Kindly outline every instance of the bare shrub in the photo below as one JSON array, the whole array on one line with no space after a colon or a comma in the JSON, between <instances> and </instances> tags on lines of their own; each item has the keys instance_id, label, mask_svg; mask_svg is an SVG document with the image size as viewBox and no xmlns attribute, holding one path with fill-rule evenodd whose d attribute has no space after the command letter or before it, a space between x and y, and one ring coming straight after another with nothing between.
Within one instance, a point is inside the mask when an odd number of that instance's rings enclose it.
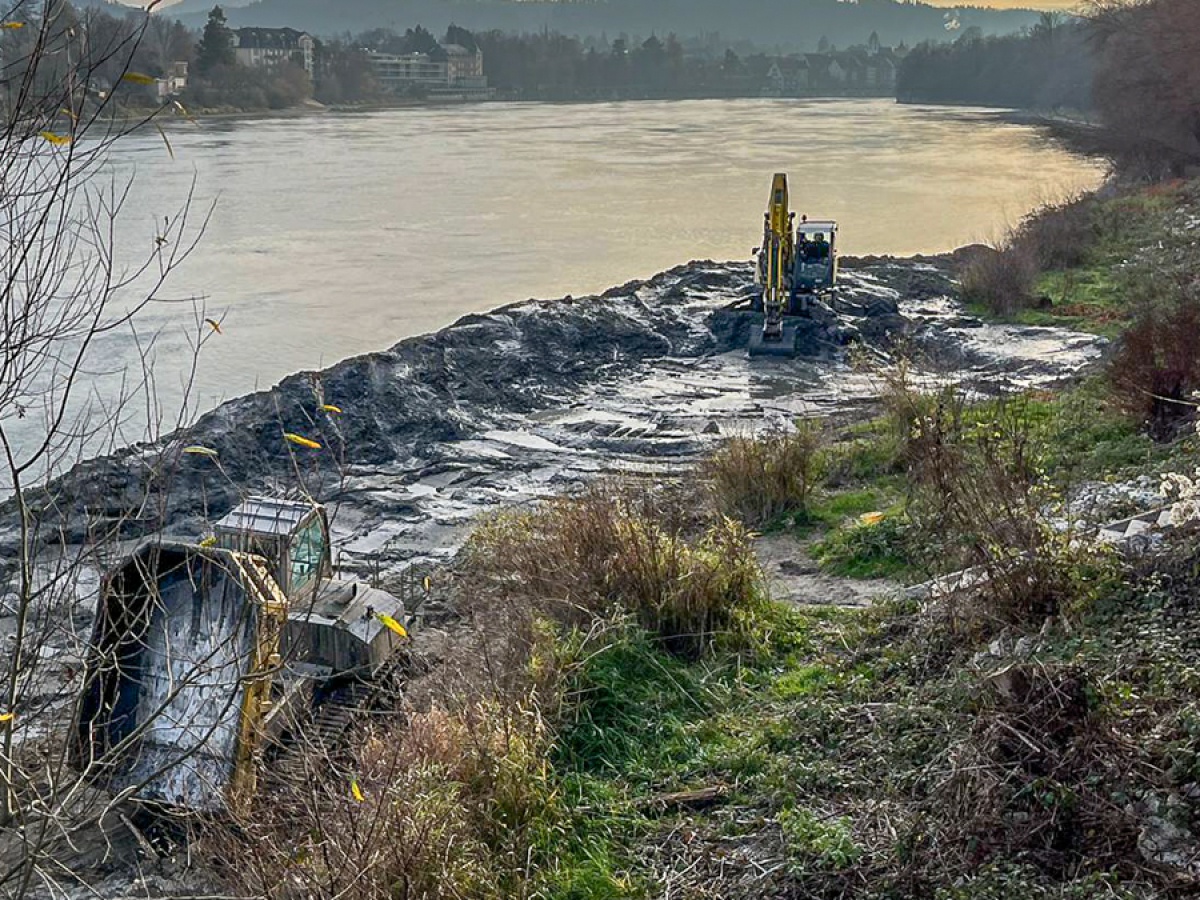
<instances>
[{"instance_id":1,"label":"bare shrub","mask_svg":"<svg viewBox=\"0 0 1200 900\"><path fill-rule=\"evenodd\" d=\"M647 630L659 636L670 651L689 657L703 653L717 637L743 629L747 615L761 600L761 577L746 528L731 519L722 519L693 539L654 516L648 497L612 484L593 487L580 496L553 500L534 511L502 514L479 529L468 544L469 567L485 581L482 589L529 605L553 619L568 624L582 624L617 611L627 611Z\"/></svg>"},{"instance_id":2,"label":"bare shrub","mask_svg":"<svg viewBox=\"0 0 1200 900\"><path fill-rule=\"evenodd\" d=\"M1088 196L1079 196L1057 203L1047 203L1024 219L1018 229L1014 241L1035 257L1039 268L1044 271L1073 268L1084 264L1097 233L1094 220L1095 200Z\"/></svg>"},{"instance_id":3,"label":"bare shrub","mask_svg":"<svg viewBox=\"0 0 1200 900\"><path fill-rule=\"evenodd\" d=\"M1003 621L1030 622L1055 613L1076 594L1074 577L1082 550L1075 548L1071 533L1054 520L1062 507L1060 499L1042 477L1030 419L1020 398L1001 398L982 407L972 407L961 393L949 388L931 396L918 393L904 380L894 380L889 383L887 407L897 419L895 428L902 432L902 453L911 483L908 513L932 571L977 568L984 584L987 617Z\"/></svg>"},{"instance_id":4,"label":"bare shrub","mask_svg":"<svg viewBox=\"0 0 1200 900\"><path fill-rule=\"evenodd\" d=\"M995 252L979 254L964 269L960 276L962 295L969 302L981 304L996 315L1010 315L1032 304L1036 279L1039 273L1037 255L1010 234Z\"/></svg>"},{"instance_id":5,"label":"bare shrub","mask_svg":"<svg viewBox=\"0 0 1200 900\"><path fill-rule=\"evenodd\" d=\"M433 707L369 730L345 758L312 746L304 757L306 777L283 786L238 823L236 831L217 831L206 837L206 853L228 862L225 878L243 895L268 898L340 897L352 900L407 898L496 898L522 895L529 866L562 815L544 762L551 736L535 706L527 699L520 703L491 701Z\"/></svg>"},{"instance_id":6,"label":"bare shrub","mask_svg":"<svg viewBox=\"0 0 1200 900\"><path fill-rule=\"evenodd\" d=\"M1035 291L1038 276L1043 272L1072 268L1084 264L1096 238L1095 201L1088 197L1075 197L1064 201L1044 204L1007 231L992 252L975 254L966 265L960 276L963 295L968 301L982 304L994 314L1010 315L1037 302Z\"/></svg>"},{"instance_id":7,"label":"bare shrub","mask_svg":"<svg viewBox=\"0 0 1200 900\"><path fill-rule=\"evenodd\" d=\"M1156 438L1165 439L1173 438L1178 427L1194 410L1193 396L1200 386L1200 284L1188 276L1170 280L1148 278L1131 282L1131 290L1143 294L1133 302L1141 309L1124 334L1109 363L1108 374L1116 400L1120 407L1146 425Z\"/></svg>"},{"instance_id":8,"label":"bare shrub","mask_svg":"<svg viewBox=\"0 0 1200 900\"><path fill-rule=\"evenodd\" d=\"M737 436L729 440L707 459L702 468L702 475L707 480L715 507L722 514L739 520L755 528L788 513L805 514L812 492L821 474L821 450L823 443L819 427L803 421L793 432L776 431L754 437Z\"/></svg>"}]
</instances>

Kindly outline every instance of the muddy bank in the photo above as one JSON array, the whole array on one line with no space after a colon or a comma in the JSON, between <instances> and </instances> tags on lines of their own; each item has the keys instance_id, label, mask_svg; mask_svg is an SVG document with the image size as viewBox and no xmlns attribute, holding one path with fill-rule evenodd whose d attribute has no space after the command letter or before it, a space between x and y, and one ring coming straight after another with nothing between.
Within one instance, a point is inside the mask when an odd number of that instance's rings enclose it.
<instances>
[{"instance_id":1,"label":"muddy bank","mask_svg":"<svg viewBox=\"0 0 1200 900\"><path fill-rule=\"evenodd\" d=\"M306 491L333 506L343 565L386 569L455 552L466 522L485 509L543 496L604 473L675 471L723 435L829 411L872 396L877 386L847 365L847 348L855 344L885 358L900 339L931 371L991 390L1049 382L1073 373L1101 353L1101 340L1057 329L986 325L965 315L953 298L951 256L904 260L881 258L849 261L835 308L823 308L802 330L796 360L747 359L744 348L756 316L729 308L754 294L750 264L695 262L593 297L524 302L464 318L436 334L406 340L387 350L347 360L321 372L299 373L268 390L228 402L162 442L83 463L33 500L40 524L81 544L110 528L132 540L161 528L186 537L201 535L206 521L229 510L246 491ZM11 505L0 514L0 558L12 551L16 534ZM322 443L322 450L300 449L282 439L288 431ZM216 458L183 451L198 445L216 453Z\"/></svg>"}]
</instances>

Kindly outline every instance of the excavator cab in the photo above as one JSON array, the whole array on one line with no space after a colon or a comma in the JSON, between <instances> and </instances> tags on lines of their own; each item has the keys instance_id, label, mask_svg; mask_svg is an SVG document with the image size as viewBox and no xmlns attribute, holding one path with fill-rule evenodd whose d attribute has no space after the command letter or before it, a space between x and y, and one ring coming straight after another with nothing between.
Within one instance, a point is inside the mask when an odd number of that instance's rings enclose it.
<instances>
[{"instance_id":1,"label":"excavator cab","mask_svg":"<svg viewBox=\"0 0 1200 900\"><path fill-rule=\"evenodd\" d=\"M795 288L798 293L821 293L832 290L836 284L837 269L836 250L837 223L830 220L817 221L805 220L798 227L797 253L793 276Z\"/></svg>"}]
</instances>

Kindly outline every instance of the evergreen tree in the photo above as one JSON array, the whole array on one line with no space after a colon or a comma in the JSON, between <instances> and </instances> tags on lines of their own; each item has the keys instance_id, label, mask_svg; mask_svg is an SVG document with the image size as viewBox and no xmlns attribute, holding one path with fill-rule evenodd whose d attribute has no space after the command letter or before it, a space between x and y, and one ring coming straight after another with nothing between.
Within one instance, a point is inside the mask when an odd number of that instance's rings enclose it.
<instances>
[{"instance_id":1,"label":"evergreen tree","mask_svg":"<svg viewBox=\"0 0 1200 900\"><path fill-rule=\"evenodd\" d=\"M467 29L451 24L448 28L443 43L448 45L453 44L459 45L471 52L475 52L478 48L478 43L473 33Z\"/></svg>"},{"instance_id":2,"label":"evergreen tree","mask_svg":"<svg viewBox=\"0 0 1200 900\"><path fill-rule=\"evenodd\" d=\"M211 10L200 42L197 48L197 66L201 74L208 74L221 67L233 65L236 61L232 30L227 25L223 9L218 5Z\"/></svg>"}]
</instances>

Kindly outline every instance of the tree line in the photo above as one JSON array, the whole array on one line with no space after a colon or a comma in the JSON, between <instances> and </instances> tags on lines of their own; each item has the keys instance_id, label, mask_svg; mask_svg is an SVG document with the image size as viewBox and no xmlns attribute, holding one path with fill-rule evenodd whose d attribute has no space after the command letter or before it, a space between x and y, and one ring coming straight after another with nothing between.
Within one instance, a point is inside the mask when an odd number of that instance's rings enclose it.
<instances>
[{"instance_id":1,"label":"tree line","mask_svg":"<svg viewBox=\"0 0 1200 900\"><path fill-rule=\"evenodd\" d=\"M1122 171L1154 177L1185 174L1200 162L1200 5L1194 0L1100 0L1078 18L1045 12L1036 27L1017 35L988 38L971 29L952 43L918 45L903 61L897 76L897 96L901 101L962 103L1036 109L1086 111L1098 118L1099 128L1075 136L1113 159Z\"/></svg>"},{"instance_id":2,"label":"tree line","mask_svg":"<svg viewBox=\"0 0 1200 900\"><path fill-rule=\"evenodd\" d=\"M1045 12L1035 27L1019 34L986 37L977 28L969 28L953 42L924 42L913 49L902 62L897 77L897 96L901 101L951 103L1022 108L1083 110L1090 108L1094 61L1087 22L1066 19L1061 13Z\"/></svg>"}]
</instances>

